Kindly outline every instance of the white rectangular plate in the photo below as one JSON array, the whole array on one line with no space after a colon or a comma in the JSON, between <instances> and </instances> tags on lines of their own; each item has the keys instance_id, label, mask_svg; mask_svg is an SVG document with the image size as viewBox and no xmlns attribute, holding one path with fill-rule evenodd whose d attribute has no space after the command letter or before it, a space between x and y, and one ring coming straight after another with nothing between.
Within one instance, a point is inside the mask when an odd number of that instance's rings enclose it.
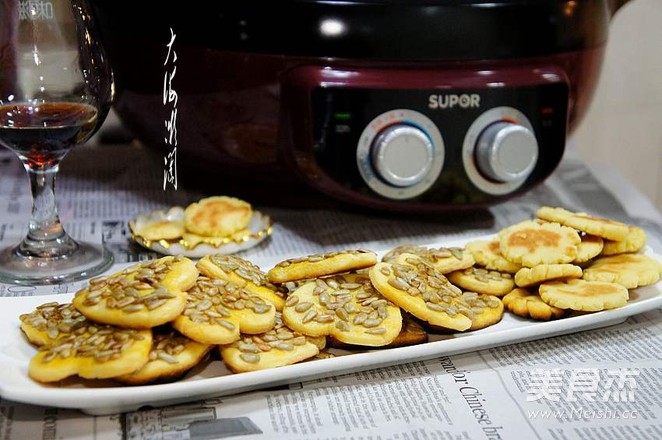
<instances>
[{"instance_id":1,"label":"white rectangular plate","mask_svg":"<svg viewBox=\"0 0 662 440\"><path fill-rule=\"evenodd\" d=\"M662 282L631 291L631 299L623 308L571 317L555 321L539 322L522 319L507 312L500 323L479 331L446 335L432 335L428 343L406 347L358 352L336 351L337 357L255 372L233 374L219 361L212 361L192 371L183 379L175 383L131 387L118 385L110 381L88 381L72 379L53 385L42 385L30 379L27 374L29 360L36 352L20 331L19 314L32 312L38 305L51 301L68 302L72 295L8 298L0 297L0 364L4 368L0 378L0 395L6 399L38 405L80 409L91 414L108 414L135 410L145 405L160 406L231 394L311 379L353 372L493 347L565 334L615 324L623 321L629 316L662 307ZM456 246L464 243L443 243L437 246ZM653 257L662 262L661 256L648 252Z\"/></svg>"}]
</instances>

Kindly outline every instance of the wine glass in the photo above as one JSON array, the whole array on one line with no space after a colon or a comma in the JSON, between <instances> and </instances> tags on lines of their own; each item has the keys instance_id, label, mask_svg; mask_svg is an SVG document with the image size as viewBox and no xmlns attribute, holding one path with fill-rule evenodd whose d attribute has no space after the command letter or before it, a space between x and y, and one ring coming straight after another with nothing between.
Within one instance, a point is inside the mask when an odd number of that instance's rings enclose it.
<instances>
[{"instance_id":1,"label":"wine glass","mask_svg":"<svg viewBox=\"0 0 662 440\"><path fill-rule=\"evenodd\" d=\"M90 277L107 269L113 262L112 254L102 246L74 241L65 231L58 216L54 188L60 162L71 148L88 140L106 118L112 99L112 76L108 62L98 41L89 8L85 0L0 0L0 144L16 153L28 174L32 193L32 214L26 237L17 245L0 251L0 281L21 284L50 284Z\"/></svg>"}]
</instances>

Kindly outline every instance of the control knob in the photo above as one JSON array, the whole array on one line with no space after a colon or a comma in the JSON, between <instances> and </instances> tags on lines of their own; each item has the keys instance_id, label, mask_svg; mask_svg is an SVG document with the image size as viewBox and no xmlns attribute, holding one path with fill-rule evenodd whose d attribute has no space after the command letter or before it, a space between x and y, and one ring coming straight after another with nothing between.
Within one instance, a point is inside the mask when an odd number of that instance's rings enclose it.
<instances>
[{"instance_id":1,"label":"control knob","mask_svg":"<svg viewBox=\"0 0 662 440\"><path fill-rule=\"evenodd\" d=\"M434 156L434 146L428 135L420 129L411 125L399 123L388 126L382 130L375 138L372 144L370 154L375 173L386 183L396 187L410 187L424 180L432 169Z\"/></svg>"},{"instance_id":2,"label":"control knob","mask_svg":"<svg viewBox=\"0 0 662 440\"><path fill-rule=\"evenodd\" d=\"M536 137L530 129L522 125L506 121L499 121L487 126L479 136L475 148L475 156L478 169L485 177L497 182L510 182L523 181L533 170L537 162L539 149Z\"/></svg>"}]
</instances>

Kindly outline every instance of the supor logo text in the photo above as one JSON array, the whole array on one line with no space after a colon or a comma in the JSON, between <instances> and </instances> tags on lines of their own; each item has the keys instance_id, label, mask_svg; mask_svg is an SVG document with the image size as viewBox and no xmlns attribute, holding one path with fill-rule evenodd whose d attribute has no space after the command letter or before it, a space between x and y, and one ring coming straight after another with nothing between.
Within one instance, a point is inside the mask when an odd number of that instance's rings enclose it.
<instances>
[{"instance_id":1,"label":"supor logo text","mask_svg":"<svg viewBox=\"0 0 662 440\"><path fill-rule=\"evenodd\" d=\"M428 107L431 109L451 109L457 107L464 109L480 107L480 96L477 94L434 94L429 96Z\"/></svg>"}]
</instances>

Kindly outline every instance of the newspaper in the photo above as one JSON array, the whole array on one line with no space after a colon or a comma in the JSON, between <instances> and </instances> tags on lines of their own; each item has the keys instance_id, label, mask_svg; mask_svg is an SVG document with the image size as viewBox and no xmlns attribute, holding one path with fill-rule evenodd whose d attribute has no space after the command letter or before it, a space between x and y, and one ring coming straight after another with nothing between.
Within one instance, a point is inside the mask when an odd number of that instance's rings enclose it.
<instances>
[{"instance_id":1,"label":"newspaper","mask_svg":"<svg viewBox=\"0 0 662 440\"><path fill-rule=\"evenodd\" d=\"M662 424L659 420L662 398L662 311L655 310L608 329L582 333L297 384L285 389L271 390L109 416L89 416L76 411L31 406L0 399L0 439L43 438L114 438L184 439L241 438L397 439L610 438L661 439ZM563 206L625 221L645 228L652 249L662 249L662 216L645 198L609 169L594 171L569 154L548 181L521 197L468 216L393 217L383 214L378 216L335 210L293 210L267 206L257 207L276 221L272 237L240 255L261 266L301 254L357 247L382 251L404 243L420 244L439 243L494 233L502 227L533 216L540 205ZM161 168L145 160L150 154L137 144L124 145L94 145L72 151L62 165L57 188L60 216L68 232L77 239L103 243L113 251L118 266L158 256L130 241L127 223L138 214L198 200L203 194L185 191L163 192ZM23 169L11 152L0 151L0 230L0 247L19 241L26 229L31 203ZM55 286L35 287L0 284L0 296L52 295L75 292L83 282Z\"/></svg>"}]
</instances>

